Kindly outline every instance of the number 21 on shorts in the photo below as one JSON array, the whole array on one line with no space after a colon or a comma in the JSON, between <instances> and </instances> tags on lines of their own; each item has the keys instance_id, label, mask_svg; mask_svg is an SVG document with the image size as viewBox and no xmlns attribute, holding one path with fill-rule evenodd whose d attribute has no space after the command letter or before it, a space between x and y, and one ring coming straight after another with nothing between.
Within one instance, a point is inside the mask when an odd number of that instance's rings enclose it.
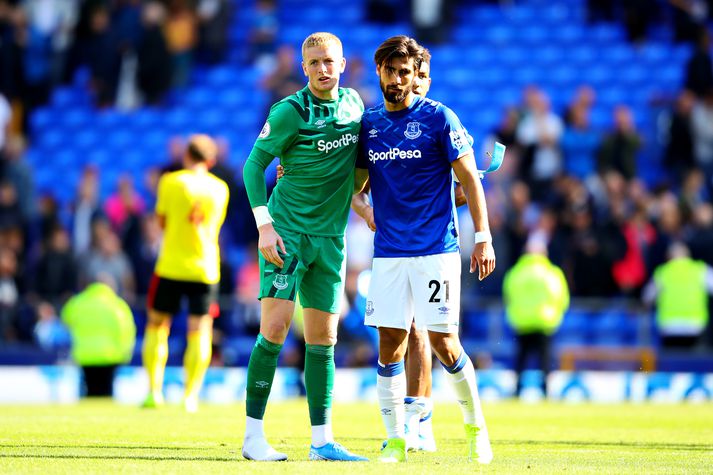
<instances>
[{"instance_id":1,"label":"number 21 on shorts","mask_svg":"<svg viewBox=\"0 0 713 475\"><path fill-rule=\"evenodd\" d=\"M429 303L450 303L450 285L449 280L437 281L439 280L430 280L428 284L429 290L431 294L429 301Z\"/></svg>"}]
</instances>

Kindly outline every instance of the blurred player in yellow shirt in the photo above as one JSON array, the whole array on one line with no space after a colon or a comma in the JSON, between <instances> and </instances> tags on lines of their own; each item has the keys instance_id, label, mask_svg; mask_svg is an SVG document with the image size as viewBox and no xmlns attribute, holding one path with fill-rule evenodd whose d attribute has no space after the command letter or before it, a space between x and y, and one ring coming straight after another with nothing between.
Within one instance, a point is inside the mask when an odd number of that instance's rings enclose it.
<instances>
[{"instance_id":1,"label":"blurred player in yellow shirt","mask_svg":"<svg viewBox=\"0 0 713 475\"><path fill-rule=\"evenodd\" d=\"M165 367L168 355L168 337L172 318L180 309L182 298L186 298L189 312L187 343L184 359L185 373L185 408L190 412L197 410L198 396L211 356L213 318L218 316L217 300L220 269L219 233L225 217L229 194L227 184L209 172L216 159L217 147L213 140L205 135L193 135L183 156L183 169L163 175L159 181L156 213L164 231L163 241L147 297L148 317L143 346L143 363L148 374L150 392L143 406L155 407L163 404L162 387Z\"/></svg>"}]
</instances>

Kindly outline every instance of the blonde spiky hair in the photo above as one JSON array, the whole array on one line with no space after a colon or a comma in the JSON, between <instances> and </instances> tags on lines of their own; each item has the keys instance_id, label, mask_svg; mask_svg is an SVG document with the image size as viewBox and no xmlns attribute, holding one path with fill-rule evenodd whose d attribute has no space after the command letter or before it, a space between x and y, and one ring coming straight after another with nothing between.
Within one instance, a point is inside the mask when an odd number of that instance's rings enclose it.
<instances>
[{"instance_id":1,"label":"blonde spiky hair","mask_svg":"<svg viewBox=\"0 0 713 475\"><path fill-rule=\"evenodd\" d=\"M304 58L306 50L311 47L320 46L318 47L326 46L332 44L337 45L342 55L342 44L340 39L335 35L331 33L325 32L317 32L309 35L304 41L302 45L302 54Z\"/></svg>"}]
</instances>

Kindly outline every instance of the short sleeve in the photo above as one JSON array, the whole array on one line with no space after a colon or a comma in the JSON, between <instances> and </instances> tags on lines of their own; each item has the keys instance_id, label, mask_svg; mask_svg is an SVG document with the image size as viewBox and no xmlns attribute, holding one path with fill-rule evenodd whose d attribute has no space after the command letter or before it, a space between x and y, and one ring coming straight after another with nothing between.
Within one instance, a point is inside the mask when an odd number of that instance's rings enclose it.
<instances>
[{"instance_id":1,"label":"short sleeve","mask_svg":"<svg viewBox=\"0 0 713 475\"><path fill-rule=\"evenodd\" d=\"M453 162L463 155L472 151L471 139L467 131L455 113L447 107L441 105L439 111L443 121L443 125L442 134L440 142L442 147L449 162Z\"/></svg>"},{"instance_id":2,"label":"short sleeve","mask_svg":"<svg viewBox=\"0 0 713 475\"><path fill-rule=\"evenodd\" d=\"M282 157L284 153L289 147L298 135L299 126L296 119L296 112L293 106L287 100L276 103L272 106L267 119L255 143L255 147L276 157Z\"/></svg>"},{"instance_id":3,"label":"short sleeve","mask_svg":"<svg viewBox=\"0 0 713 475\"><path fill-rule=\"evenodd\" d=\"M167 196L169 192L170 185L169 181L169 173L165 173L160 177L157 187L157 197L155 209L155 213L160 216L165 216L166 212L166 208Z\"/></svg>"}]
</instances>

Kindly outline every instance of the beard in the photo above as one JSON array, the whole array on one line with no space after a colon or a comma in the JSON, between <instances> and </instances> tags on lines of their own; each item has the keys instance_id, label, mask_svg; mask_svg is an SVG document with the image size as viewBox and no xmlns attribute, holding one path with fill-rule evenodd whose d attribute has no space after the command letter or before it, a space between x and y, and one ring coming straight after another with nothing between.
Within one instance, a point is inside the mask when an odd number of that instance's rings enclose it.
<instances>
[{"instance_id":1,"label":"beard","mask_svg":"<svg viewBox=\"0 0 713 475\"><path fill-rule=\"evenodd\" d=\"M380 87L382 91L385 101L393 104L397 104L403 102L406 98L409 92L410 86L406 88L399 92L393 89L388 89L386 85L380 82Z\"/></svg>"}]
</instances>

